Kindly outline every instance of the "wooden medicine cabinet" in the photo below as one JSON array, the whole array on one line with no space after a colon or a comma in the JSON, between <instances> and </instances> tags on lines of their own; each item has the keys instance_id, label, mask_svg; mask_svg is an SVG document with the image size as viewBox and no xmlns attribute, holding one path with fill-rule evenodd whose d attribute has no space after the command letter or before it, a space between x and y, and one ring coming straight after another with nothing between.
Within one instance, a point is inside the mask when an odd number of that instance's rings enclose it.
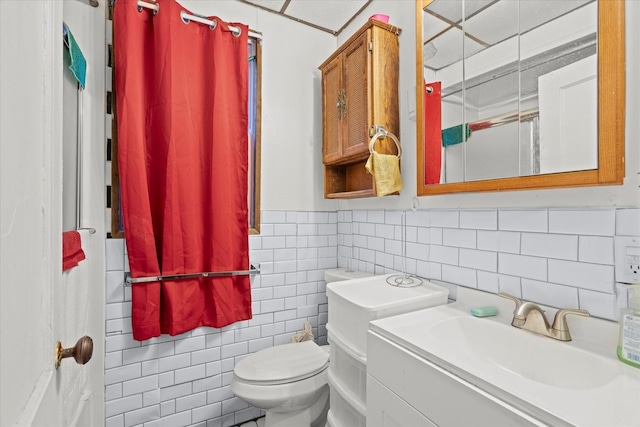
<instances>
[{"instance_id":1,"label":"wooden medicine cabinet","mask_svg":"<svg viewBox=\"0 0 640 427\"><path fill-rule=\"evenodd\" d=\"M416 39L417 195L423 195L622 184L624 176L625 110L625 5L623 0L583 0L574 2L510 0L480 3L468 0L416 0ZM430 98L429 85L432 81L439 90L436 98ZM435 111L439 119L426 120Z\"/></svg>"},{"instance_id":2,"label":"wooden medicine cabinet","mask_svg":"<svg viewBox=\"0 0 640 427\"><path fill-rule=\"evenodd\" d=\"M370 20L331 55L319 68L322 73L323 147L323 160L325 172L325 198L348 198L376 196L374 181L364 168L369 154L369 143L376 131L376 126L381 126L395 135L399 135L398 86L399 64L399 28L376 20ZM397 154L396 146L389 137L378 141L375 145L377 153Z\"/></svg>"}]
</instances>

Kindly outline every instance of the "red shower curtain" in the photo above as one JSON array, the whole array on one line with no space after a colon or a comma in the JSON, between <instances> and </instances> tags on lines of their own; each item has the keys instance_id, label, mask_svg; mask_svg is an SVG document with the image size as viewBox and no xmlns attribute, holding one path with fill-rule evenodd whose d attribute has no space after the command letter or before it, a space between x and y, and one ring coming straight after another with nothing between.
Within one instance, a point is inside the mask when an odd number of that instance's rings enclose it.
<instances>
[{"instance_id":1,"label":"red shower curtain","mask_svg":"<svg viewBox=\"0 0 640 427\"><path fill-rule=\"evenodd\" d=\"M115 75L118 128L118 153L121 201L130 269L133 277L248 269L247 163L248 27L238 23L229 24L241 28L241 36L234 36L222 19L209 17L218 23L214 29L196 22L184 23L180 14L184 9L174 0L159 0L159 13L145 9L138 11L137 0L117 0L114 11ZM132 322L134 339L143 340L165 333L176 335L201 326L222 327L237 321L251 318L250 280L247 275L132 284Z\"/></svg>"}]
</instances>

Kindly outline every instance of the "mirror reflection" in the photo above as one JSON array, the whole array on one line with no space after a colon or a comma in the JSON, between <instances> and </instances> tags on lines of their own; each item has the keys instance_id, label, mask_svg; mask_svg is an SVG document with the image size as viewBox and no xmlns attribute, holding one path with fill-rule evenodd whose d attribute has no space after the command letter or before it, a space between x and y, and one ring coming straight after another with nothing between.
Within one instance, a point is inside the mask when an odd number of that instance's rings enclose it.
<instances>
[{"instance_id":1,"label":"mirror reflection","mask_svg":"<svg viewBox=\"0 0 640 427\"><path fill-rule=\"evenodd\" d=\"M422 47L425 89L424 95L424 184L455 183L573 171L598 169L598 70L597 51L598 5L596 0L433 0L422 10Z\"/></svg>"}]
</instances>

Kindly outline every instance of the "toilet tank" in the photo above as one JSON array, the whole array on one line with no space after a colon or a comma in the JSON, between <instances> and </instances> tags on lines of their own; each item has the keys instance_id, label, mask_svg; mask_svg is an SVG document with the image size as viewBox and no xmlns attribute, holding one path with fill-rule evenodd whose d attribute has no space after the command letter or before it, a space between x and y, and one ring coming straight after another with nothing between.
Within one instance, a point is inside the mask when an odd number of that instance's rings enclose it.
<instances>
[{"instance_id":1,"label":"toilet tank","mask_svg":"<svg viewBox=\"0 0 640 427\"><path fill-rule=\"evenodd\" d=\"M448 289L425 280L421 285L413 287L405 287L393 286L387 282L387 278L397 275L378 275L327 284L328 309L328 331L343 342L360 357L366 358L366 348L368 326L370 321L439 305L446 304L448 297Z\"/></svg>"},{"instance_id":2,"label":"toilet tank","mask_svg":"<svg viewBox=\"0 0 640 427\"><path fill-rule=\"evenodd\" d=\"M324 277L326 282L328 283L347 280L356 279L373 276L373 274L346 268L337 268L335 269L331 269L325 270Z\"/></svg>"}]
</instances>

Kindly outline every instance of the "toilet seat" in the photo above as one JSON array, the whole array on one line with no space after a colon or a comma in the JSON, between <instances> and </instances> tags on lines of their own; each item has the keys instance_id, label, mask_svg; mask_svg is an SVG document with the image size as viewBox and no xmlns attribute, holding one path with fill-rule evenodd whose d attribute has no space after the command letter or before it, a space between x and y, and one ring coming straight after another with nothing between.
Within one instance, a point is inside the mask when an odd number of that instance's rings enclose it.
<instances>
[{"instance_id":1,"label":"toilet seat","mask_svg":"<svg viewBox=\"0 0 640 427\"><path fill-rule=\"evenodd\" d=\"M259 351L244 358L235 365L234 376L239 380L247 384L260 385L276 385L289 383L306 379L315 375L327 369L329 361L329 354L312 341L280 345Z\"/></svg>"}]
</instances>

